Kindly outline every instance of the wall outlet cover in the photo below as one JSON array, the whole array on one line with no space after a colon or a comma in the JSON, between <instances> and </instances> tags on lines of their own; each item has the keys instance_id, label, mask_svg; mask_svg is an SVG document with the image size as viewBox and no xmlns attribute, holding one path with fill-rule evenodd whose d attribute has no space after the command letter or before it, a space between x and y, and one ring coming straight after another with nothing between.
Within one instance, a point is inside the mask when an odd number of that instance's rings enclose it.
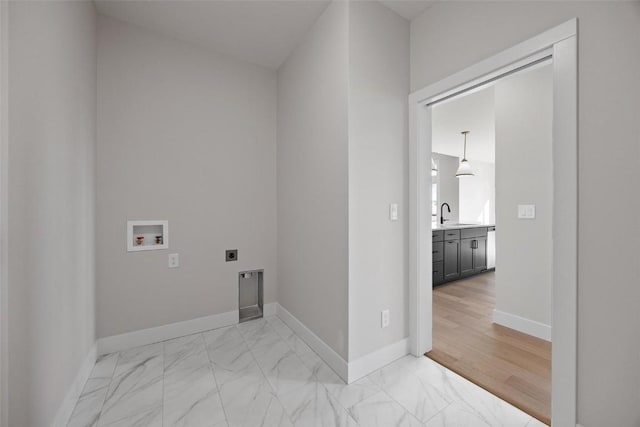
<instances>
[{"instance_id":1,"label":"wall outlet cover","mask_svg":"<svg viewBox=\"0 0 640 427\"><path fill-rule=\"evenodd\" d=\"M168 267L171 268L178 268L180 264L179 258L179 254L177 253L173 253L168 255Z\"/></svg>"},{"instance_id":2,"label":"wall outlet cover","mask_svg":"<svg viewBox=\"0 0 640 427\"><path fill-rule=\"evenodd\" d=\"M237 261L238 257L238 250L236 249L232 249L230 250L226 250L225 253L226 262L230 262Z\"/></svg>"},{"instance_id":3,"label":"wall outlet cover","mask_svg":"<svg viewBox=\"0 0 640 427\"><path fill-rule=\"evenodd\" d=\"M535 219L536 214L535 209L535 205L531 204L526 204L528 205L518 205L518 219Z\"/></svg>"},{"instance_id":4,"label":"wall outlet cover","mask_svg":"<svg viewBox=\"0 0 640 427\"><path fill-rule=\"evenodd\" d=\"M398 205L397 203L393 203L389 205L389 219L392 221L397 221L399 217L398 209Z\"/></svg>"},{"instance_id":5,"label":"wall outlet cover","mask_svg":"<svg viewBox=\"0 0 640 427\"><path fill-rule=\"evenodd\" d=\"M381 327L384 328L388 327L390 323L390 314L389 309L388 309L381 311Z\"/></svg>"}]
</instances>

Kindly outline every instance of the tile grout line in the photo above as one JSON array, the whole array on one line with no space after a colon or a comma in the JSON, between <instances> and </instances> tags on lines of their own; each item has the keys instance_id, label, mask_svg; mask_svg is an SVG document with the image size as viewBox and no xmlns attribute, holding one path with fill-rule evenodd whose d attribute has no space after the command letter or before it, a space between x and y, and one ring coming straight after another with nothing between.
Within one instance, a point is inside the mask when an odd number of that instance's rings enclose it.
<instances>
[{"instance_id":1,"label":"tile grout line","mask_svg":"<svg viewBox=\"0 0 640 427\"><path fill-rule=\"evenodd\" d=\"M254 362L262 374L266 383L268 384L272 392L273 398L277 399L285 415L292 425L295 425L290 416L284 405L280 399L271 383L268 379L266 374L263 369L258 362L252 349L237 325L235 327L238 333L245 344L249 350L249 352ZM284 340L276 331L274 331L278 337ZM265 324L268 324L267 320L264 318Z\"/></svg>"},{"instance_id":2,"label":"tile grout line","mask_svg":"<svg viewBox=\"0 0 640 427\"><path fill-rule=\"evenodd\" d=\"M371 379L370 376L384 368L383 367L367 375L365 378L367 378L375 384L385 396L398 405L421 424L424 425L443 410L450 406L454 402L449 402L443 409L438 411L431 417L425 423L419 418L415 415L414 415L412 411L407 408L401 403L398 401L385 390L384 387ZM391 362L388 366L396 362Z\"/></svg>"},{"instance_id":3,"label":"tile grout line","mask_svg":"<svg viewBox=\"0 0 640 427\"><path fill-rule=\"evenodd\" d=\"M343 409L349 418L351 418L356 425L359 426L359 424L351 414L348 408L344 407L336 396L317 378L316 374L312 370L312 374L317 382L324 388L329 396L336 400L337 404ZM292 333L295 336L308 346L311 352L317 356L323 364L325 364L331 371L335 373L335 371L331 367L327 365L321 357L301 338L290 328L280 319L276 316L271 316L281 321ZM274 331L289 347L300 360L301 363L306 367L305 363L302 363L301 356L287 341L286 338L281 335L275 327L269 325ZM269 324L268 320L266 318L265 321ZM349 386L346 383L345 386Z\"/></svg>"},{"instance_id":4,"label":"tile grout line","mask_svg":"<svg viewBox=\"0 0 640 427\"><path fill-rule=\"evenodd\" d=\"M229 426L229 422L224 403L222 400L221 391L221 387L218 382L217 377L213 368L213 362L210 355L207 343L204 337L204 333L209 331L205 331L200 333L199 334L204 344L206 356L209 361L209 369L214 379L216 386L218 397L220 401L220 405L222 408L225 419L225 424L226 422L227 427ZM233 327L235 326L230 326Z\"/></svg>"},{"instance_id":5,"label":"tile grout line","mask_svg":"<svg viewBox=\"0 0 640 427\"><path fill-rule=\"evenodd\" d=\"M459 403L454 401L447 404L445 407L438 411L427 420L424 422L422 423L426 426L432 420L437 416L443 412L448 408L455 403Z\"/></svg>"},{"instance_id":6,"label":"tile grout line","mask_svg":"<svg viewBox=\"0 0 640 427\"><path fill-rule=\"evenodd\" d=\"M270 316L270 318L275 318L282 322L287 329L288 329L300 340L309 347L310 352L317 356L324 364L342 380L342 379L333 368L326 363L320 356L303 338L299 336L283 321L275 315L274 316ZM272 327L277 335L281 337L285 342L300 358L302 357L288 342L285 337L284 337L273 327ZM346 382L345 385L349 385Z\"/></svg>"},{"instance_id":7,"label":"tile grout line","mask_svg":"<svg viewBox=\"0 0 640 427\"><path fill-rule=\"evenodd\" d=\"M116 365L114 365L114 368L109 378L108 384L106 386L106 392L104 396L101 400L100 406L96 416L95 423L97 425L109 390L115 370L119 357L119 353L117 353ZM69 426L77 408L79 404L83 399L81 398L87 393L83 393L87 385L90 380L95 378L91 376L94 370L97 365L98 360L96 360L89 376L83 387L83 389L74 407L70 417L66 425ZM106 357L108 355L103 355L102 358ZM116 354L115 352L111 354Z\"/></svg>"},{"instance_id":8,"label":"tile grout line","mask_svg":"<svg viewBox=\"0 0 640 427\"><path fill-rule=\"evenodd\" d=\"M102 415L102 411L104 410L104 406L109 396L109 392L111 389L111 383L112 385L114 379L115 373L120 362L122 352L117 352L116 361L112 372L110 377L109 384L101 405L98 417L96 421L96 425L99 426L100 424L100 419ZM97 365L97 360L96 363Z\"/></svg>"},{"instance_id":9,"label":"tile grout line","mask_svg":"<svg viewBox=\"0 0 640 427\"><path fill-rule=\"evenodd\" d=\"M118 363L120 359L120 352L118 352L116 358L116 362L109 378L109 382L108 383L106 392L102 400L102 402L100 406L100 410L98 411L98 415L96 419L96 425L97 425L102 413L111 385L117 366ZM96 364L97 366L97 361Z\"/></svg>"}]
</instances>

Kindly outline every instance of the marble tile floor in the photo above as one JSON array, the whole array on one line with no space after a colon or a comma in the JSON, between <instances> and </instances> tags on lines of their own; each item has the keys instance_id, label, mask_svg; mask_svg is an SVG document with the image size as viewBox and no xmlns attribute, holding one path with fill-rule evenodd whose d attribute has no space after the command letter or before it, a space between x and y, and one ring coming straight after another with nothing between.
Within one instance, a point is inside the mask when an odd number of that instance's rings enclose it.
<instances>
[{"instance_id":1,"label":"marble tile floor","mask_svg":"<svg viewBox=\"0 0 640 427\"><path fill-rule=\"evenodd\" d=\"M404 357L347 386L315 353L278 318L270 317L136 348L103 356L97 361L72 414L68 427L108 426L113 427L174 426L193 427L269 427L273 426L318 427L348 426L373 427L377 426L474 427L496 426L515 427L540 427L544 425L528 415L427 358Z\"/></svg>"}]
</instances>

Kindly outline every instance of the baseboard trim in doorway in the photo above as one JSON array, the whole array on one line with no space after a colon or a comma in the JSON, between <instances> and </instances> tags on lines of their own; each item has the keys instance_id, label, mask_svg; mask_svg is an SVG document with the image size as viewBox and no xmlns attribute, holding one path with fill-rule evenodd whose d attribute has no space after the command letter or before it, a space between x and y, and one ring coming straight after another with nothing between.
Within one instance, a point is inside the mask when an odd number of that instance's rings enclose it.
<instances>
[{"instance_id":1,"label":"baseboard trim in doorway","mask_svg":"<svg viewBox=\"0 0 640 427\"><path fill-rule=\"evenodd\" d=\"M405 338L395 343L389 345L359 358L348 364L348 383L352 383L365 376L377 370L410 353L409 343L409 338Z\"/></svg>"},{"instance_id":2,"label":"baseboard trim in doorway","mask_svg":"<svg viewBox=\"0 0 640 427\"><path fill-rule=\"evenodd\" d=\"M239 310L231 311L184 321L169 324L151 328L139 330L117 335L101 338L97 340L97 354L102 355L114 352L163 341L223 327L234 325L239 323ZM271 316L276 314L276 303L266 303L263 308L264 316Z\"/></svg>"},{"instance_id":3,"label":"baseboard trim in doorway","mask_svg":"<svg viewBox=\"0 0 640 427\"><path fill-rule=\"evenodd\" d=\"M336 352L312 331L280 304L277 304L277 317L281 319L290 329L317 353L320 358L326 363L346 382L348 382L348 363Z\"/></svg>"},{"instance_id":4,"label":"baseboard trim in doorway","mask_svg":"<svg viewBox=\"0 0 640 427\"><path fill-rule=\"evenodd\" d=\"M552 332L551 326L535 321L528 319L509 313L494 309L493 314L493 322L500 325L507 327L532 336L551 342Z\"/></svg>"},{"instance_id":5,"label":"baseboard trim in doorway","mask_svg":"<svg viewBox=\"0 0 640 427\"><path fill-rule=\"evenodd\" d=\"M76 404L92 371L97 359L97 345L94 343L85 358L74 380L61 405L51 426L54 427L66 427L71 417Z\"/></svg>"}]
</instances>

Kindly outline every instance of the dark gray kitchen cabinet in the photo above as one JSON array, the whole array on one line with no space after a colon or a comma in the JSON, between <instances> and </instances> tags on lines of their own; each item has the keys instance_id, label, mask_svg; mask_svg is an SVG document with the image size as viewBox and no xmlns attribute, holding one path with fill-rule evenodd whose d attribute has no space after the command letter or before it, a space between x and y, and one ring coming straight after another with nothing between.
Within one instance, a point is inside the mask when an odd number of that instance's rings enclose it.
<instances>
[{"instance_id":1,"label":"dark gray kitchen cabinet","mask_svg":"<svg viewBox=\"0 0 640 427\"><path fill-rule=\"evenodd\" d=\"M478 237L461 240L460 273L460 277L467 277L471 275L477 274L485 270L486 270L486 249L487 241L486 237Z\"/></svg>"},{"instance_id":2,"label":"dark gray kitchen cabinet","mask_svg":"<svg viewBox=\"0 0 640 427\"><path fill-rule=\"evenodd\" d=\"M432 247L432 262L436 262L443 261L444 257L444 251L443 242L433 242Z\"/></svg>"},{"instance_id":3,"label":"dark gray kitchen cabinet","mask_svg":"<svg viewBox=\"0 0 640 427\"><path fill-rule=\"evenodd\" d=\"M460 277L460 240L449 240L444 242L444 281L454 280Z\"/></svg>"},{"instance_id":4,"label":"dark gray kitchen cabinet","mask_svg":"<svg viewBox=\"0 0 640 427\"><path fill-rule=\"evenodd\" d=\"M473 262L474 254L473 247L474 243L474 239L464 239L460 241L460 277L466 277L474 274Z\"/></svg>"},{"instance_id":5,"label":"dark gray kitchen cabinet","mask_svg":"<svg viewBox=\"0 0 640 427\"><path fill-rule=\"evenodd\" d=\"M441 261L437 262L433 262L432 272L433 274L433 286L435 286L444 283L444 276L443 263L444 262Z\"/></svg>"},{"instance_id":6,"label":"dark gray kitchen cabinet","mask_svg":"<svg viewBox=\"0 0 640 427\"><path fill-rule=\"evenodd\" d=\"M487 270L487 235L488 227L477 227L473 228L451 229L433 231L433 249L432 253L433 269L433 286L440 284L481 273Z\"/></svg>"},{"instance_id":7,"label":"dark gray kitchen cabinet","mask_svg":"<svg viewBox=\"0 0 640 427\"><path fill-rule=\"evenodd\" d=\"M473 240L477 241L474 246L473 253L473 268L474 274L481 273L487 269L487 237L479 237Z\"/></svg>"}]
</instances>

